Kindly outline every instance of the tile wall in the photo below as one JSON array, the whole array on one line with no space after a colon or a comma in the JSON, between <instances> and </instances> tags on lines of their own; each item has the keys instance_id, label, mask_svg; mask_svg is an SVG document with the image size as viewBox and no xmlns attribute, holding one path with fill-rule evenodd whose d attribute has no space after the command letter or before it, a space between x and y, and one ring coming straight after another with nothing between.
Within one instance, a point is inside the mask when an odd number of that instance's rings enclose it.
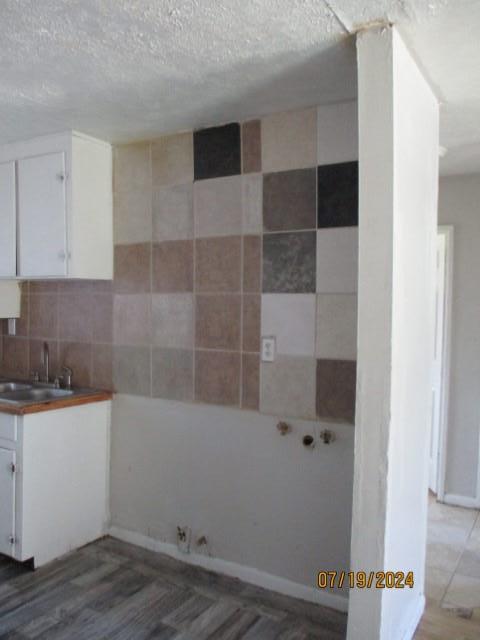
<instances>
[{"instance_id":1,"label":"tile wall","mask_svg":"<svg viewBox=\"0 0 480 640\"><path fill-rule=\"evenodd\" d=\"M157 140L114 148L115 278L111 287L106 283L26 283L19 338L3 337L3 371L22 376L38 364L38 340L50 339L59 365L65 361L75 368L77 383L111 386L118 392L246 408L279 415L353 422L355 398L357 246L357 185L356 104L343 104L272 115L265 118L163 137ZM260 363L260 335L276 336L276 357L274 363Z\"/></svg>"}]
</instances>

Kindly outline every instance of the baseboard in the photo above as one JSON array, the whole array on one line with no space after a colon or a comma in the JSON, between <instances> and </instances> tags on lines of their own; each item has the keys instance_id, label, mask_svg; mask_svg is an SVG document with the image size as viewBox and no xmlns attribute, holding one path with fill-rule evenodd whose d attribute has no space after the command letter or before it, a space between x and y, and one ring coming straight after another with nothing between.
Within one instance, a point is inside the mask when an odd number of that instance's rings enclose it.
<instances>
[{"instance_id":1,"label":"baseboard","mask_svg":"<svg viewBox=\"0 0 480 640\"><path fill-rule=\"evenodd\" d=\"M407 623L406 628L400 640L412 640L413 637L421 619L425 609L425 597L423 594L419 599L412 613L411 619Z\"/></svg>"},{"instance_id":2,"label":"baseboard","mask_svg":"<svg viewBox=\"0 0 480 640\"><path fill-rule=\"evenodd\" d=\"M272 575L254 568L238 564L233 562L194 553L186 554L180 552L174 544L162 542L142 534L124 529L113 525L109 530L109 535L120 540L160 553L164 554L181 561L212 571L240 579L245 582L289 596L335 609L344 612L348 612L348 598L296 583L287 579Z\"/></svg>"},{"instance_id":3,"label":"baseboard","mask_svg":"<svg viewBox=\"0 0 480 640\"><path fill-rule=\"evenodd\" d=\"M476 498L454 494L446 493L445 492L443 502L453 506L458 506L467 508L478 509L480 508L480 499Z\"/></svg>"}]
</instances>

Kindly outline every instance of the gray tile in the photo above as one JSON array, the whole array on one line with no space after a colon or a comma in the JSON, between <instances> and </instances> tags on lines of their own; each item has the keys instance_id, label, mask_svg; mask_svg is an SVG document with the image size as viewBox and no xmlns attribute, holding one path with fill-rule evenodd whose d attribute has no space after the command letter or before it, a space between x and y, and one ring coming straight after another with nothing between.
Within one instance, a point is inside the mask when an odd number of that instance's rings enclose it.
<instances>
[{"instance_id":1,"label":"gray tile","mask_svg":"<svg viewBox=\"0 0 480 640\"><path fill-rule=\"evenodd\" d=\"M193 398L193 350L174 349L162 348L154 348L152 352L152 393L153 397L163 398L182 401L191 401Z\"/></svg>"},{"instance_id":2,"label":"gray tile","mask_svg":"<svg viewBox=\"0 0 480 640\"><path fill-rule=\"evenodd\" d=\"M316 229L316 173L315 168L296 170L265 174L263 180L263 225L265 231L278 231L312 229Z\"/></svg>"},{"instance_id":3,"label":"gray tile","mask_svg":"<svg viewBox=\"0 0 480 640\"><path fill-rule=\"evenodd\" d=\"M316 288L316 231L308 232L268 234L263 235L263 293L314 293Z\"/></svg>"},{"instance_id":4,"label":"gray tile","mask_svg":"<svg viewBox=\"0 0 480 640\"><path fill-rule=\"evenodd\" d=\"M261 380L260 409L262 413L273 415L295 417L310 419L315 418L315 359L307 357L278 355L273 363L261 362Z\"/></svg>"},{"instance_id":5,"label":"gray tile","mask_svg":"<svg viewBox=\"0 0 480 640\"><path fill-rule=\"evenodd\" d=\"M319 359L317 363L317 396L316 400L317 416L321 418L345 422L353 424L355 419L356 381L356 362L350 361Z\"/></svg>"},{"instance_id":6,"label":"gray tile","mask_svg":"<svg viewBox=\"0 0 480 640\"><path fill-rule=\"evenodd\" d=\"M152 297L152 336L153 344L160 346L172 348L193 348L193 324L194 313L193 294L189 293L173 293L171 294L154 294Z\"/></svg>"},{"instance_id":7,"label":"gray tile","mask_svg":"<svg viewBox=\"0 0 480 640\"><path fill-rule=\"evenodd\" d=\"M150 359L150 347L115 346L113 353L113 380L115 392L145 396L150 396L151 390Z\"/></svg>"},{"instance_id":8,"label":"gray tile","mask_svg":"<svg viewBox=\"0 0 480 640\"><path fill-rule=\"evenodd\" d=\"M158 242L169 240L178 240L191 239L193 236L193 185L191 184L180 185L159 189L155 189L153 195L153 241Z\"/></svg>"}]
</instances>

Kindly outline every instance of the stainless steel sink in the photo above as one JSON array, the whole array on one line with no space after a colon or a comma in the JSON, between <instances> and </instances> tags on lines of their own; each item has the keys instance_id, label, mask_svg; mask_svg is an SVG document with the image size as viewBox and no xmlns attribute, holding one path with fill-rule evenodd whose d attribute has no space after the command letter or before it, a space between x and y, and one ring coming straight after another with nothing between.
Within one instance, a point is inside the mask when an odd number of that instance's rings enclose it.
<instances>
[{"instance_id":1,"label":"stainless steel sink","mask_svg":"<svg viewBox=\"0 0 480 640\"><path fill-rule=\"evenodd\" d=\"M22 391L32 389L32 385L23 383L11 382L0 382L0 394L7 392L18 391Z\"/></svg>"},{"instance_id":2,"label":"stainless steel sink","mask_svg":"<svg viewBox=\"0 0 480 640\"><path fill-rule=\"evenodd\" d=\"M2 393L0 391L0 401L19 402L40 402L70 396L74 394L73 390L34 388L27 389L22 390L10 391Z\"/></svg>"}]
</instances>

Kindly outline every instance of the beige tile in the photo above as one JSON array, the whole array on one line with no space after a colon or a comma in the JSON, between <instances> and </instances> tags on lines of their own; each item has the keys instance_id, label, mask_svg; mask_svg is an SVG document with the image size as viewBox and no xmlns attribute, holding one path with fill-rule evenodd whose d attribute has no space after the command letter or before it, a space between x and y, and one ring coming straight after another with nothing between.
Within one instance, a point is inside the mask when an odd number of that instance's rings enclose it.
<instances>
[{"instance_id":1,"label":"beige tile","mask_svg":"<svg viewBox=\"0 0 480 640\"><path fill-rule=\"evenodd\" d=\"M480 607L480 579L461 575L459 574L455 574L448 588L444 598L444 604L452 605L465 608L476 608Z\"/></svg>"},{"instance_id":2,"label":"beige tile","mask_svg":"<svg viewBox=\"0 0 480 640\"><path fill-rule=\"evenodd\" d=\"M195 234L197 238L206 237L236 235L242 233L242 179L240 175L197 181L194 185L194 210Z\"/></svg>"},{"instance_id":3,"label":"beige tile","mask_svg":"<svg viewBox=\"0 0 480 640\"><path fill-rule=\"evenodd\" d=\"M358 284L358 229L354 227L319 229L317 233L317 255L316 266L317 270L316 287L317 293L356 293Z\"/></svg>"},{"instance_id":4,"label":"beige tile","mask_svg":"<svg viewBox=\"0 0 480 640\"><path fill-rule=\"evenodd\" d=\"M356 390L356 362L344 360L326 359L317 359L317 373L316 406L317 416L322 419L332 420L354 424L355 416Z\"/></svg>"},{"instance_id":5,"label":"beige tile","mask_svg":"<svg viewBox=\"0 0 480 640\"><path fill-rule=\"evenodd\" d=\"M113 330L114 343L124 345L141 345L150 344L151 340L152 323L151 318L151 296L144 294L128 294L126 295L115 295L114 299Z\"/></svg>"},{"instance_id":6,"label":"beige tile","mask_svg":"<svg viewBox=\"0 0 480 640\"><path fill-rule=\"evenodd\" d=\"M196 241L195 266L196 292L239 292L241 288L241 236L201 239Z\"/></svg>"},{"instance_id":7,"label":"beige tile","mask_svg":"<svg viewBox=\"0 0 480 640\"><path fill-rule=\"evenodd\" d=\"M71 368L73 372L72 381L72 386L89 387L92 385L92 345L78 342L61 342L59 345L59 361L60 367L67 366Z\"/></svg>"},{"instance_id":8,"label":"beige tile","mask_svg":"<svg viewBox=\"0 0 480 640\"><path fill-rule=\"evenodd\" d=\"M240 350L241 302L241 296L237 294L231 295L196 295L195 320L195 340L197 348L233 350Z\"/></svg>"},{"instance_id":9,"label":"beige tile","mask_svg":"<svg viewBox=\"0 0 480 640\"><path fill-rule=\"evenodd\" d=\"M260 379L260 359L258 354L242 354L242 409L259 410Z\"/></svg>"},{"instance_id":10,"label":"beige tile","mask_svg":"<svg viewBox=\"0 0 480 640\"><path fill-rule=\"evenodd\" d=\"M242 177L242 199L243 221L242 227L244 234L261 234L263 230L263 174L253 174Z\"/></svg>"},{"instance_id":11,"label":"beige tile","mask_svg":"<svg viewBox=\"0 0 480 640\"><path fill-rule=\"evenodd\" d=\"M55 294L37 294L30 296L30 336L42 338L56 338L58 334L58 296Z\"/></svg>"},{"instance_id":12,"label":"beige tile","mask_svg":"<svg viewBox=\"0 0 480 640\"><path fill-rule=\"evenodd\" d=\"M195 400L199 402L231 406L239 406L240 400L240 353L216 351L197 351L195 353Z\"/></svg>"},{"instance_id":13,"label":"beige tile","mask_svg":"<svg viewBox=\"0 0 480 640\"><path fill-rule=\"evenodd\" d=\"M317 165L317 111L315 107L305 110L273 114L262 119L262 172L268 172L313 167Z\"/></svg>"},{"instance_id":14,"label":"beige tile","mask_svg":"<svg viewBox=\"0 0 480 640\"><path fill-rule=\"evenodd\" d=\"M317 310L316 319L317 323L316 334L316 354L317 358L348 360L357 360L357 296L353 294L317 294Z\"/></svg>"},{"instance_id":15,"label":"beige tile","mask_svg":"<svg viewBox=\"0 0 480 640\"><path fill-rule=\"evenodd\" d=\"M151 396L151 348L149 347L115 346L113 352L113 382L114 390L120 393L145 396Z\"/></svg>"},{"instance_id":16,"label":"beige tile","mask_svg":"<svg viewBox=\"0 0 480 640\"><path fill-rule=\"evenodd\" d=\"M147 292L151 290L151 247L150 243L139 243L141 244L121 245L115 246L114 255L114 290L118 293L136 293Z\"/></svg>"},{"instance_id":17,"label":"beige tile","mask_svg":"<svg viewBox=\"0 0 480 640\"><path fill-rule=\"evenodd\" d=\"M241 128L242 142L242 173L248 173L259 172L262 170L261 163L261 120L252 120L243 123Z\"/></svg>"},{"instance_id":18,"label":"beige tile","mask_svg":"<svg viewBox=\"0 0 480 640\"><path fill-rule=\"evenodd\" d=\"M153 238L154 242L159 242L167 240L180 240L193 238L193 185L191 184L179 185L155 190L153 200Z\"/></svg>"},{"instance_id":19,"label":"beige tile","mask_svg":"<svg viewBox=\"0 0 480 640\"><path fill-rule=\"evenodd\" d=\"M29 377L29 343L28 339L24 338L11 337L3 336L3 351L2 372L4 376L10 376L16 378L25 379Z\"/></svg>"},{"instance_id":20,"label":"beige tile","mask_svg":"<svg viewBox=\"0 0 480 640\"><path fill-rule=\"evenodd\" d=\"M247 235L243 237L243 291L247 293L257 293L261 291L261 270L262 248L262 241L260 235Z\"/></svg>"},{"instance_id":21,"label":"beige tile","mask_svg":"<svg viewBox=\"0 0 480 640\"><path fill-rule=\"evenodd\" d=\"M471 549L464 550L459 563L457 567L456 572L462 575L476 578L480 579L480 551Z\"/></svg>"},{"instance_id":22,"label":"beige tile","mask_svg":"<svg viewBox=\"0 0 480 640\"><path fill-rule=\"evenodd\" d=\"M166 293L189 292L193 291L193 264L194 246L192 240L180 240L176 241L169 241L158 243L153 245L153 259L152 288L153 292L162 293Z\"/></svg>"},{"instance_id":23,"label":"beige tile","mask_svg":"<svg viewBox=\"0 0 480 640\"><path fill-rule=\"evenodd\" d=\"M93 334L93 313L92 296L89 294L80 293L78 294L59 294L58 299L59 339L64 340L80 342L91 342Z\"/></svg>"},{"instance_id":24,"label":"beige tile","mask_svg":"<svg viewBox=\"0 0 480 640\"><path fill-rule=\"evenodd\" d=\"M443 598L446 592L449 583L452 577L452 573L436 568L426 566L425 583L425 595L429 598L439 603Z\"/></svg>"},{"instance_id":25,"label":"beige tile","mask_svg":"<svg viewBox=\"0 0 480 640\"><path fill-rule=\"evenodd\" d=\"M113 215L114 223L114 244L129 244L149 242L152 236L152 191L147 188L135 189L137 190L123 191L114 193L114 211Z\"/></svg>"},{"instance_id":26,"label":"beige tile","mask_svg":"<svg viewBox=\"0 0 480 640\"><path fill-rule=\"evenodd\" d=\"M113 338L113 296L109 293L97 294L91 296L92 303L92 307L91 311L92 315L92 338L93 342L111 343Z\"/></svg>"},{"instance_id":27,"label":"beige tile","mask_svg":"<svg viewBox=\"0 0 480 640\"><path fill-rule=\"evenodd\" d=\"M109 390L113 389L113 347L109 344L95 344L93 348L92 377L92 386L102 389Z\"/></svg>"},{"instance_id":28,"label":"beige tile","mask_svg":"<svg viewBox=\"0 0 480 640\"><path fill-rule=\"evenodd\" d=\"M129 190L137 188L147 188L151 187L151 172L150 149L150 143L136 143L134 144L122 145L114 147L114 165L113 169L114 173L114 191Z\"/></svg>"},{"instance_id":29,"label":"beige tile","mask_svg":"<svg viewBox=\"0 0 480 640\"><path fill-rule=\"evenodd\" d=\"M261 336L274 336L276 340L276 352L281 355L315 356L315 308L316 302L314 294L263 294L261 310Z\"/></svg>"},{"instance_id":30,"label":"beige tile","mask_svg":"<svg viewBox=\"0 0 480 640\"><path fill-rule=\"evenodd\" d=\"M426 565L429 567L434 567L452 573L454 572L461 556L463 548L463 545L452 544L428 541L427 545L426 560Z\"/></svg>"},{"instance_id":31,"label":"beige tile","mask_svg":"<svg viewBox=\"0 0 480 640\"><path fill-rule=\"evenodd\" d=\"M152 352L152 393L153 397L157 397L181 401L193 401L193 350L172 349L162 348L154 348Z\"/></svg>"},{"instance_id":32,"label":"beige tile","mask_svg":"<svg viewBox=\"0 0 480 640\"><path fill-rule=\"evenodd\" d=\"M429 522L457 528L463 532L466 538L471 532L477 518L478 511L461 507L449 505L434 501L429 503Z\"/></svg>"},{"instance_id":33,"label":"beige tile","mask_svg":"<svg viewBox=\"0 0 480 640\"><path fill-rule=\"evenodd\" d=\"M193 294L189 293L175 293L171 294L154 294L152 297L152 336L153 344L160 346L181 349L193 348L193 319L194 315Z\"/></svg>"},{"instance_id":34,"label":"beige tile","mask_svg":"<svg viewBox=\"0 0 480 640\"><path fill-rule=\"evenodd\" d=\"M248 294L243 296L243 315L242 328L243 332L242 349L243 351L252 352L260 352L260 338L261 316L261 295Z\"/></svg>"},{"instance_id":35,"label":"beige tile","mask_svg":"<svg viewBox=\"0 0 480 640\"><path fill-rule=\"evenodd\" d=\"M162 137L152 143L152 164L153 186L161 186L181 184L193 181L193 132L188 132Z\"/></svg>"},{"instance_id":36,"label":"beige tile","mask_svg":"<svg viewBox=\"0 0 480 640\"><path fill-rule=\"evenodd\" d=\"M317 146L318 152L317 157L319 165L332 164L358 160L358 125L357 102L338 103L318 106L318 142Z\"/></svg>"},{"instance_id":37,"label":"beige tile","mask_svg":"<svg viewBox=\"0 0 480 640\"><path fill-rule=\"evenodd\" d=\"M444 520L437 520L432 517L429 509L428 536L429 542L436 542L464 546L467 542L470 533L471 527L467 528L459 523L459 522L452 519L452 523Z\"/></svg>"},{"instance_id":38,"label":"beige tile","mask_svg":"<svg viewBox=\"0 0 480 640\"><path fill-rule=\"evenodd\" d=\"M315 418L315 371L316 363L314 358L294 356L287 356L277 355L273 363L261 362L261 380L260 409L262 413L280 416L288 416L311 419Z\"/></svg>"}]
</instances>

